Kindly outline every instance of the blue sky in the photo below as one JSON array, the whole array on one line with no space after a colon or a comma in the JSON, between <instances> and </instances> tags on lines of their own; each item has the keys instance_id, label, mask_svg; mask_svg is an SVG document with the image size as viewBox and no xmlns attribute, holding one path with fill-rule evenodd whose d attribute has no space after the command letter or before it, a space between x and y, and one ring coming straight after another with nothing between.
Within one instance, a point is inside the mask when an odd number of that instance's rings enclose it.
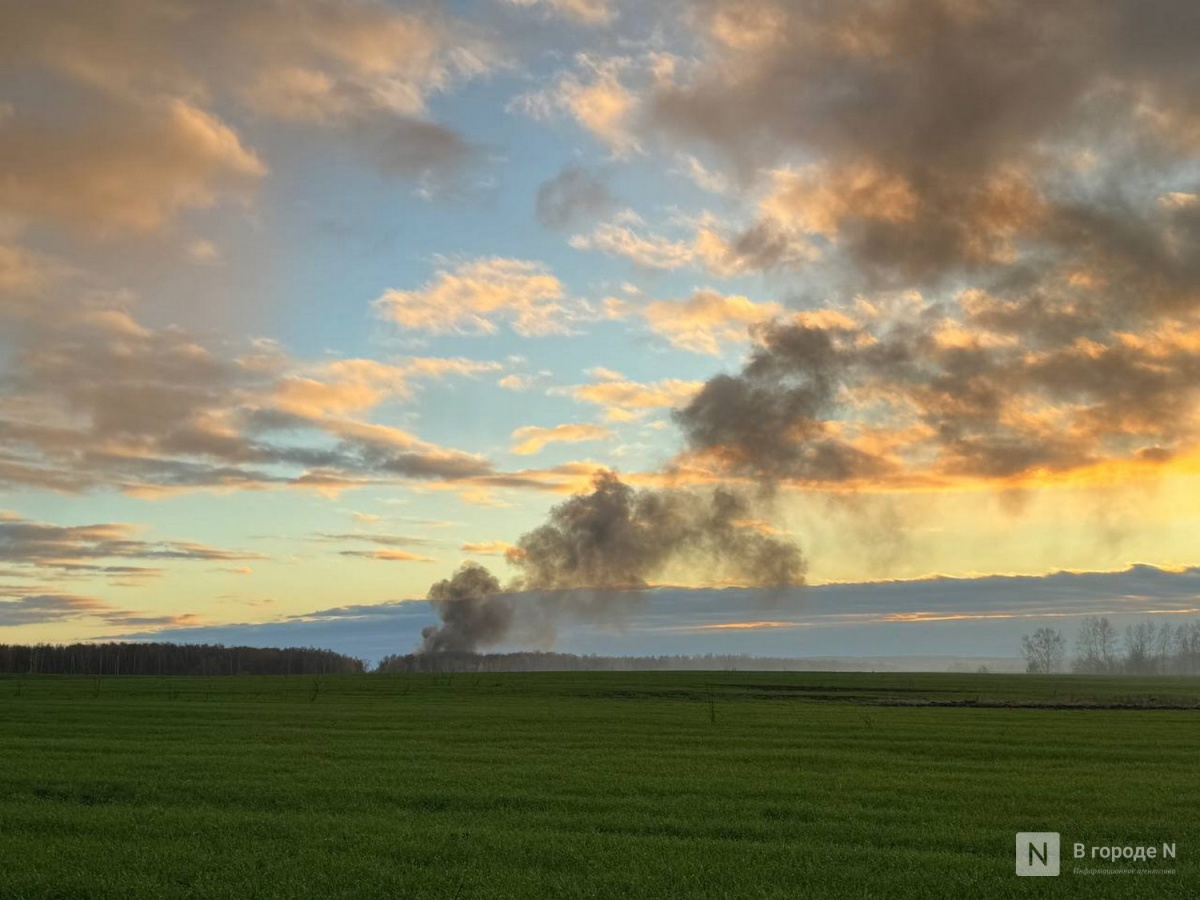
<instances>
[{"instance_id":1,"label":"blue sky","mask_svg":"<svg viewBox=\"0 0 1200 900\"><path fill-rule=\"evenodd\" d=\"M468 558L531 584L523 537L606 467L638 490L710 495L720 485L743 496L748 512L732 524L801 548L809 584L1124 571L1133 563L1175 569L1196 565L1200 259L1200 112L1188 4L1168 2L1133 30L1130 3L1099 0L1085 22L950 0L809 5L686 0L651 7L614 0L501 0L412 4L371 0L189 3L119 0L106 16L83 0L20 9L0 53L0 337L0 641L66 640L145 630L283 626L314 610L415 600ZM683 605L672 637L631 624L614 649L775 650L774 638L686 630L697 614ZM669 552L635 575L680 590L747 579L688 553ZM915 646L919 623L861 638L872 654ZM902 603L900 587L870 585L870 604ZM960 626L994 653L979 623ZM591 589L579 570L557 582ZM582 622L570 646L592 647Z\"/></svg>"}]
</instances>

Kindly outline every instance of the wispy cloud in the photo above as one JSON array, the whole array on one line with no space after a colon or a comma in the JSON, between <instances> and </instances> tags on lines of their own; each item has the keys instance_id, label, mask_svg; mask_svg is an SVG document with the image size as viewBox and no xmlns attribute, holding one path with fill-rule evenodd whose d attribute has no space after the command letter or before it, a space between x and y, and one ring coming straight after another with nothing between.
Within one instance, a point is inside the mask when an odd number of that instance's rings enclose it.
<instances>
[{"instance_id":1,"label":"wispy cloud","mask_svg":"<svg viewBox=\"0 0 1200 900\"><path fill-rule=\"evenodd\" d=\"M557 425L552 427L524 426L515 430L510 437L514 442L510 451L519 455L531 455L539 452L551 443L578 443L602 440L611 436L611 432L604 427L588 424L571 423Z\"/></svg>"}]
</instances>

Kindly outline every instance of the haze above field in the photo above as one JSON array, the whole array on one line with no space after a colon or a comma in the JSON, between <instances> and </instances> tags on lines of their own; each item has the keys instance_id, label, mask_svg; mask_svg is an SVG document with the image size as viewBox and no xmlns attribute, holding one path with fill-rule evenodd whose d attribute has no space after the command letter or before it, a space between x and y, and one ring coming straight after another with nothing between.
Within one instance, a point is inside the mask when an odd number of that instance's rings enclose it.
<instances>
[{"instance_id":1,"label":"haze above field","mask_svg":"<svg viewBox=\"0 0 1200 900\"><path fill-rule=\"evenodd\" d=\"M589 0L187 2L62 0L6 10L0 63L0 641L18 643L124 636L320 644L371 657L430 645L557 646L575 652L1007 656L1023 631L1101 613L1121 622L1196 612L1200 358L1200 7L1190 0L1088 0L1040 5L949 0L822 4L689 0L660 4ZM409 603L471 558L515 589L608 589L531 629L493 605L470 621ZM636 495L605 481L577 505L550 509L594 484L597 469L615 469Z\"/></svg>"}]
</instances>

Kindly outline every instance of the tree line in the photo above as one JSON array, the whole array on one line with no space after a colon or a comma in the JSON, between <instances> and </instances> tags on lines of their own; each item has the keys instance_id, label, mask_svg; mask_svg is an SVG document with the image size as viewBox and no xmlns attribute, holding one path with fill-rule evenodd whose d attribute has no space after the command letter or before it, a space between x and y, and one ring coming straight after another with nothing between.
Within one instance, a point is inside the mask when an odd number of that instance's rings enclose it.
<instances>
[{"instance_id":1,"label":"tree line","mask_svg":"<svg viewBox=\"0 0 1200 900\"><path fill-rule=\"evenodd\" d=\"M1071 671L1082 674L1181 675L1200 675L1200 622L1194 621L1173 626L1169 623L1149 620L1129 625L1120 633L1106 617L1089 616L1081 623L1069 659L1066 639L1059 629L1044 627L1022 637L1022 650L1027 672L1043 674L1064 671L1068 665Z\"/></svg>"},{"instance_id":2,"label":"tree line","mask_svg":"<svg viewBox=\"0 0 1200 900\"><path fill-rule=\"evenodd\" d=\"M633 656L615 656L581 655L548 651L522 651L501 653L440 652L418 652L387 656L380 660L375 671L385 673L517 672L526 671L586 671L609 670L619 671L684 670L710 671L729 670L796 671L820 668L827 670L850 670L857 667L853 661L821 660L778 657L762 657L732 654Z\"/></svg>"},{"instance_id":3,"label":"tree line","mask_svg":"<svg viewBox=\"0 0 1200 900\"><path fill-rule=\"evenodd\" d=\"M217 644L131 643L78 643L67 645L0 645L0 673L16 674L101 675L305 675L354 674L366 671L364 661L325 649L309 648L264 648L240 646L230 647Z\"/></svg>"}]
</instances>

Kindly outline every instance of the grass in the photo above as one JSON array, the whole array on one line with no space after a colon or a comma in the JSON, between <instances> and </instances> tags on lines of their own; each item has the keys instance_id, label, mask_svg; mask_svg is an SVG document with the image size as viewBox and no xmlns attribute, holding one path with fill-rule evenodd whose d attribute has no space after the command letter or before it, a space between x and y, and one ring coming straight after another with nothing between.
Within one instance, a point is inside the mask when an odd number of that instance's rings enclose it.
<instances>
[{"instance_id":1,"label":"grass","mask_svg":"<svg viewBox=\"0 0 1200 900\"><path fill-rule=\"evenodd\" d=\"M1033 676L689 672L228 678L0 677L0 898L595 897L1194 897L1200 894L1200 683L1177 679L1113 680ZM1178 845L1174 876L1087 876L1072 873L1071 843ZM1059 831L1065 844L1060 878L1016 878L1012 864L1016 831Z\"/></svg>"}]
</instances>

